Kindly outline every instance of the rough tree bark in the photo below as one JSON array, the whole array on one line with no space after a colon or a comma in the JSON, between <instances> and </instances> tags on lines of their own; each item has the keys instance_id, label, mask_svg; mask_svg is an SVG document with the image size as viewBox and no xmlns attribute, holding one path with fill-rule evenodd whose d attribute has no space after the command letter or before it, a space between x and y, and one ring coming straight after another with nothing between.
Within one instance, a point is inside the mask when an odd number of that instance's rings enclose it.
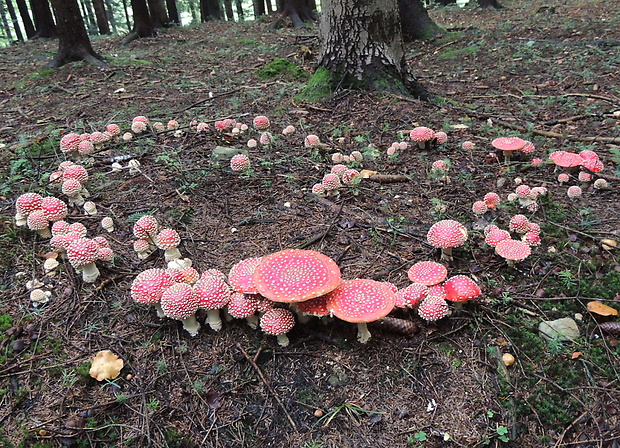
<instances>
[{"instance_id":1,"label":"rough tree bark","mask_svg":"<svg viewBox=\"0 0 620 448\"><path fill-rule=\"evenodd\" d=\"M103 68L107 68L107 66L101 57L92 48L88 35L86 31L77 0L52 0L52 4L57 18L57 29L59 37L59 49L57 55L47 66L54 68L58 67L72 61L83 60Z\"/></svg>"},{"instance_id":2,"label":"rough tree bark","mask_svg":"<svg viewBox=\"0 0 620 448\"><path fill-rule=\"evenodd\" d=\"M169 20L165 6L164 0L147 0L152 22L155 28L165 28L169 26Z\"/></svg>"},{"instance_id":3,"label":"rough tree bark","mask_svg":"<svg viewBox=\"0 0 620 448\"><path fill-rule=\"evenodd\" d=\"M24 39L19 23L14 6L12 2L12 0L7 0L6 4L9 15L14 26L14 28L17 38L19 41L23 41Z\"/></svg>"},{"instance_id":4,"label":"rough tree bark","mask_svg":"<svg viewBox=\"0 0 620 448\"><path fill-rule=\"evenodd\" d=\"M270 26L271 29L275 29L285 25L286 18L290 18L295 28L297 28L305 26L306 22L312 22L316 20L316 17L313 10L311 9L309 0L282 0L280 4L276 18Z\"/></svg>"},{"instance_id":5,"label":"rough tree bark","mask_svg":"<svg viewBox=\"0 0 620 448\"><path fill-rule=\"evenodd\" d=\"M132 30L122 41L120 45L126 45L136 39L147 37L152 37L156 35L155 29L152 22L146 0L131 0L131 7L132 5L134 24Z\"/></svg>"},{"instance_id":6,"label":"rough tree bark","mask_svg":"<svg viewBox=\"0 0 620 448\"><path fill-rule=\"evenodd\" d=\"M244 14L242 0L235 0L235 5L239 22L245 21L244 20Z\"/></svg>"},{"instance_id":7,"label":"rough tree bark","mask_svg":"<svg viewBox=\"0 0 620 448\"><path fill-rule=\"evenodd\" d=\"M176 2L176 0L166 0L166 5L170 22L179 25L181 24L180 18Z\"/></svg>"},{"instance_id":8,"label":"rough tree bark","mask_svg":"<svg viewBox=\"0 0 620 448\"><path fill-rule=\"evenodd\" d=\"M2 22L2 26L5 30L7 37L10 41L13 41L13 35L12 30L7 17L5 8L3 3L0 2L0 19Z\"/></svg>"},{"instance_id":9,"label":"rough tree bark","mask_svg":"<svg viewBox=\"0 0 620 448\"><path fill-rule=\"evenodd\" d=\"M252 0L254 13L254 17L257 19L262 16L266 13L264 0Z\"/></svg>"},{"instance_id":10,"label":"rough tree bark","mask_svg":"<svg viewBox=\"0 0 620 448\"><path fill-rule=\"evenodd\" d=\"M36 34L36 31L30 16L30 14L27 6L25 0L16 0L16 1L22 22L23 23L27 38L30 39L34 38Z\"/></svg>"},{"instance_id":11,"label":"rough tree bark","mask_svg":"<svg viewBox=\"0 0 620 448\"><path fill-rule=\"evenodd\" d=\"M412 95L426 100L429 95L422 85L412 76L406 64L397 0L368 0L361 2L354 0L322 0L322 14L319 25L319 34L321 45L318 68L304 92L308 99L315 99L339 88L353 88L365 90L385 91L403 95Z\"/></svg>"},{"instance_id":12,"label":"rough tree bark","mask_svg":"<svg viewBox=\"0 0 620 448\"><path fill-rule=\"evenodd\" d=\"M100 35L106 35L111 34L106 12L104 0L92 0L93 5L96 18L97 25Z\"/></svg>"},{"instance_id":13,"label":"rough tree bark","mask_svg":"<svg viewBox=\"0 0 620 448\"><path fill-rule=\"evenodd\" d=\"M223 12L219 0L200 0L201 21L204 22L211 20L219 20L223 19Z\"/></svg>"},{"instance_id":14,"label":"rough tree bark","mask_svg":"<svg viewBox=\"0 0 620 448\"><path fill-rule=\"evenodd\" d=\"M426 9L420 0L398 0L398 5L401 23L403 38L405 42L409 42L420 39L423 40L432 38L445 31L440 27L430 18Z\"/></svg>"},{"instance_id":15,"label":"rough tree bark","mask_svg":"<svg viewBox=\"0 0 620 448\"><path fill-rule=\"evenodd\" d=\"M30 0L31 8L35 24L36 32L33 38L52 38L58 36L56 28L48 0Z\"/></svg>"}]
</instances>

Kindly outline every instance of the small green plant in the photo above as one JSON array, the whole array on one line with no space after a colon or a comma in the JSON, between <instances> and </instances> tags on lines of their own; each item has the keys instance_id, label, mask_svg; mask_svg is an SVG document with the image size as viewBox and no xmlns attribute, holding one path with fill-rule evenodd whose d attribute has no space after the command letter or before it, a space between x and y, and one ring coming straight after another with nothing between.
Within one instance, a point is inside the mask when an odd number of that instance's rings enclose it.
<instances>
[{"instance_id":1,"label":"small green plant","mask_svg":"<svg viewBox=\"0 0 620 448\"><path fill-rule=\"evenodd\" d=\"M322 423L323 427L327 427L335 417L336 418L340 413L345 412L349 416L355 418L364 413L369 414L384 414L383 412L377 411L368 410L361 407L352 402L346 401L338 406L332 409L317 421L317 423Z\"/></svg>"},{"instance_id":2,"label":"small green plant","mask_svg":"<svg viewBox=\"0 0 620 448\"><path fill-rule=\"evenodd\" d=\"M79 380L78 376L75 371L65 370L63 370L61 374L61 384L65 385L66 386L71 386Z\"/></svg>"},{"instance_id":3,"label":"small green plant","mask_svg":"<svg viewBox=\"0 0 620 448\"><path fill-rule=\"evenodd\" d=\"M508 430L505 426L501 425L498 425L496 429L497 439L505 443L509 442L511 440L510 439L507 434L508 434Z\"/></svg>"},{"instance_id":4,"label":"small green plant","mask_svg":"<svg viewBox=\"0 0 620 448\"><path fill-rule=\"evenodd\" d=\"M147 407L150 412L155 412L159 409L160 403L158 399L153 398L147 403Z\"/></svg>"},{"instance_id":5,"label":"small green plant","mask_svg":"<svg viewBox=\"0 0 620 448\"><path fill-rule=\"evenodd\" d=\"M571 271L566 270L565 270L558 272L558 276L563 285L568 289L570 289L574 287L577 283L577 281Z\"/></svg>"},{"instance_id":6,"label":"small green plant","mask_svg":"<svg viewBox=\"0 0 620 448\"><path fill-rule=\"evenodd\" d=\"M161 359L157 361L156 362L156 369L159 373L163 373L168 371L168 367L166 361L162 359Z\"/></svg>"}]
</instances>

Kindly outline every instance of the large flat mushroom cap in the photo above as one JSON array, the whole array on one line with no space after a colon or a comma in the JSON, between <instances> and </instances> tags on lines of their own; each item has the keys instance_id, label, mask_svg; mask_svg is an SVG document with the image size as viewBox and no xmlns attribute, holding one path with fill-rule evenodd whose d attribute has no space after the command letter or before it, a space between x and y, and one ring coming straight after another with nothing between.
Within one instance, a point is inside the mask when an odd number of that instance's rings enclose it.
<instances>
[{"instance_id":1,"label":"large flat mushroom cap","mask_svg":"<svg viewBox=\"0 0 620 448\"><path fill-rule=\"evenodd\" d=\"M372 322L386 316L393 310L396 300L396 293L383 283L367 279L345 280L333 291L327 296L327 307L333 315L344 321L355 323Z\"/></svg>"},{"instance_id":2,"label":"large flat mushroom cap","mask_svg":"<svg viewBox=\"0 0 620 448\"><path fill-rule=\"evenodd\" d=\"M286 249L264 257L255 270L252 277L258 293L273 301L286 303L299 302L323 295L333 290L341 283L340 270L337 264L330 258L325 255L315 251L298 249Z\"/></svg>"},{"instance_id":3,"label":"large flat mushroom cap","mask_svg":"<svg viewBox=\"0 0 620 448\"><path fill-rule=\"evenodd\" d=\"M500 137L492 141L492 146L499 150L506 151L514 151L519 150L524 147L527 143L526 141L520 138L516 137Z\"/></svg>"}]
</instances>

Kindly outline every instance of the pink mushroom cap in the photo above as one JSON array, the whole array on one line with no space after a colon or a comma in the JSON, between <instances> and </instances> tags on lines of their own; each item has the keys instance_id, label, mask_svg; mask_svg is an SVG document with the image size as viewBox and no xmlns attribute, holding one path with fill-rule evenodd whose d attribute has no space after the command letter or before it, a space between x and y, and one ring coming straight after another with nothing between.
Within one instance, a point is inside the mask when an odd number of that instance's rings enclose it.
<instances>
[{"instance_id":1,"label":"pink mushroom cap","mask_svg":"<svg viewBox=\"0 0 620 448\"><path fill-rule=\"evenodd\" d=\"M234 265L231 269L228 276L228 281L235 291L247 294L255 294L258 292L253 280L253 274L257 266L261 263L262 257L258 257L254 258L249 258L241 261Z\"/></svg>"},{"instance_id":2,"label":"pink mushroom cap","mask_svg":"<svg viewBox=\"0 0 620 448\"><path fill-rule=\"evenodd\" d=\"M423 261L415 264L409 269L407 274L409 279L413 282L428 286L432 286L440 283L446 279L448 270L443 264L432 261Z\"/></svg>"}]
</instances>

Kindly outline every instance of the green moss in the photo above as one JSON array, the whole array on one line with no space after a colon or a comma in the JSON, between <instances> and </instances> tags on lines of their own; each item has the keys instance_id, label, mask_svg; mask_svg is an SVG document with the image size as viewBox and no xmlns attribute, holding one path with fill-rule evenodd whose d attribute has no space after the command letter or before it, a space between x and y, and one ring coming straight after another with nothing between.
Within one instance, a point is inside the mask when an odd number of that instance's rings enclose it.
<instances>
[{"instance_id":1,"label":"green moss","mask_svg":"<svg viewBox=\"0 0 620 448\"><path fill-rule=\"evenodd\" d=\"M319 67L316 71L300 94L295 97L296 100L310 102L318 102L332 97L333 93L332 87L335 81L331 72L323 67Z\"/></svg>"},{"instance_id":2,"label":"green moss","mask_svg":"<svg viewBox=\"0 0 620 448\"><path fill-rule=\"evenodd\" d=\"M4 315L0 315L0 333L2 333L9 329L12 325L12 319L10 315L8 314L2 314Z\"/></svg>"},{"instance_id":3,"label":"green moss","mask_svg":"<svg viewBox=\"0 0 620 448\"><path fill-rule=\"evenodd\" d=\"M463 58L469 56L477 54L479 50L477 46L468 46L460 49L450 50L445 52L438 55L438 58L443 59L451 60L455 60Z\"/></svg>"},{"instance_id":4,"label":"green moss","mask_svg":"<svg viewBox=\"0 0 620 448\"><path fill-rule=\"evenodd\" d=\"M303 68L284 58L278 58L266 64L262 69L258 71L257 75L259 79L270 79L283 77L284 79L303 81L307 80L310 76Z\"/></svg>"},{"instance_id":5,"label":"green moss","mask_svg":"<svg viewBox=\"0 0 620 448\"><path fill-rule=\"evenodd\" d=\"M126 57L122 57L113 57L109 58L110 65L114 66L125 67L138 67L151 66L154 64L150 61L136 58Z\"/></svg>"}]
</instances>

